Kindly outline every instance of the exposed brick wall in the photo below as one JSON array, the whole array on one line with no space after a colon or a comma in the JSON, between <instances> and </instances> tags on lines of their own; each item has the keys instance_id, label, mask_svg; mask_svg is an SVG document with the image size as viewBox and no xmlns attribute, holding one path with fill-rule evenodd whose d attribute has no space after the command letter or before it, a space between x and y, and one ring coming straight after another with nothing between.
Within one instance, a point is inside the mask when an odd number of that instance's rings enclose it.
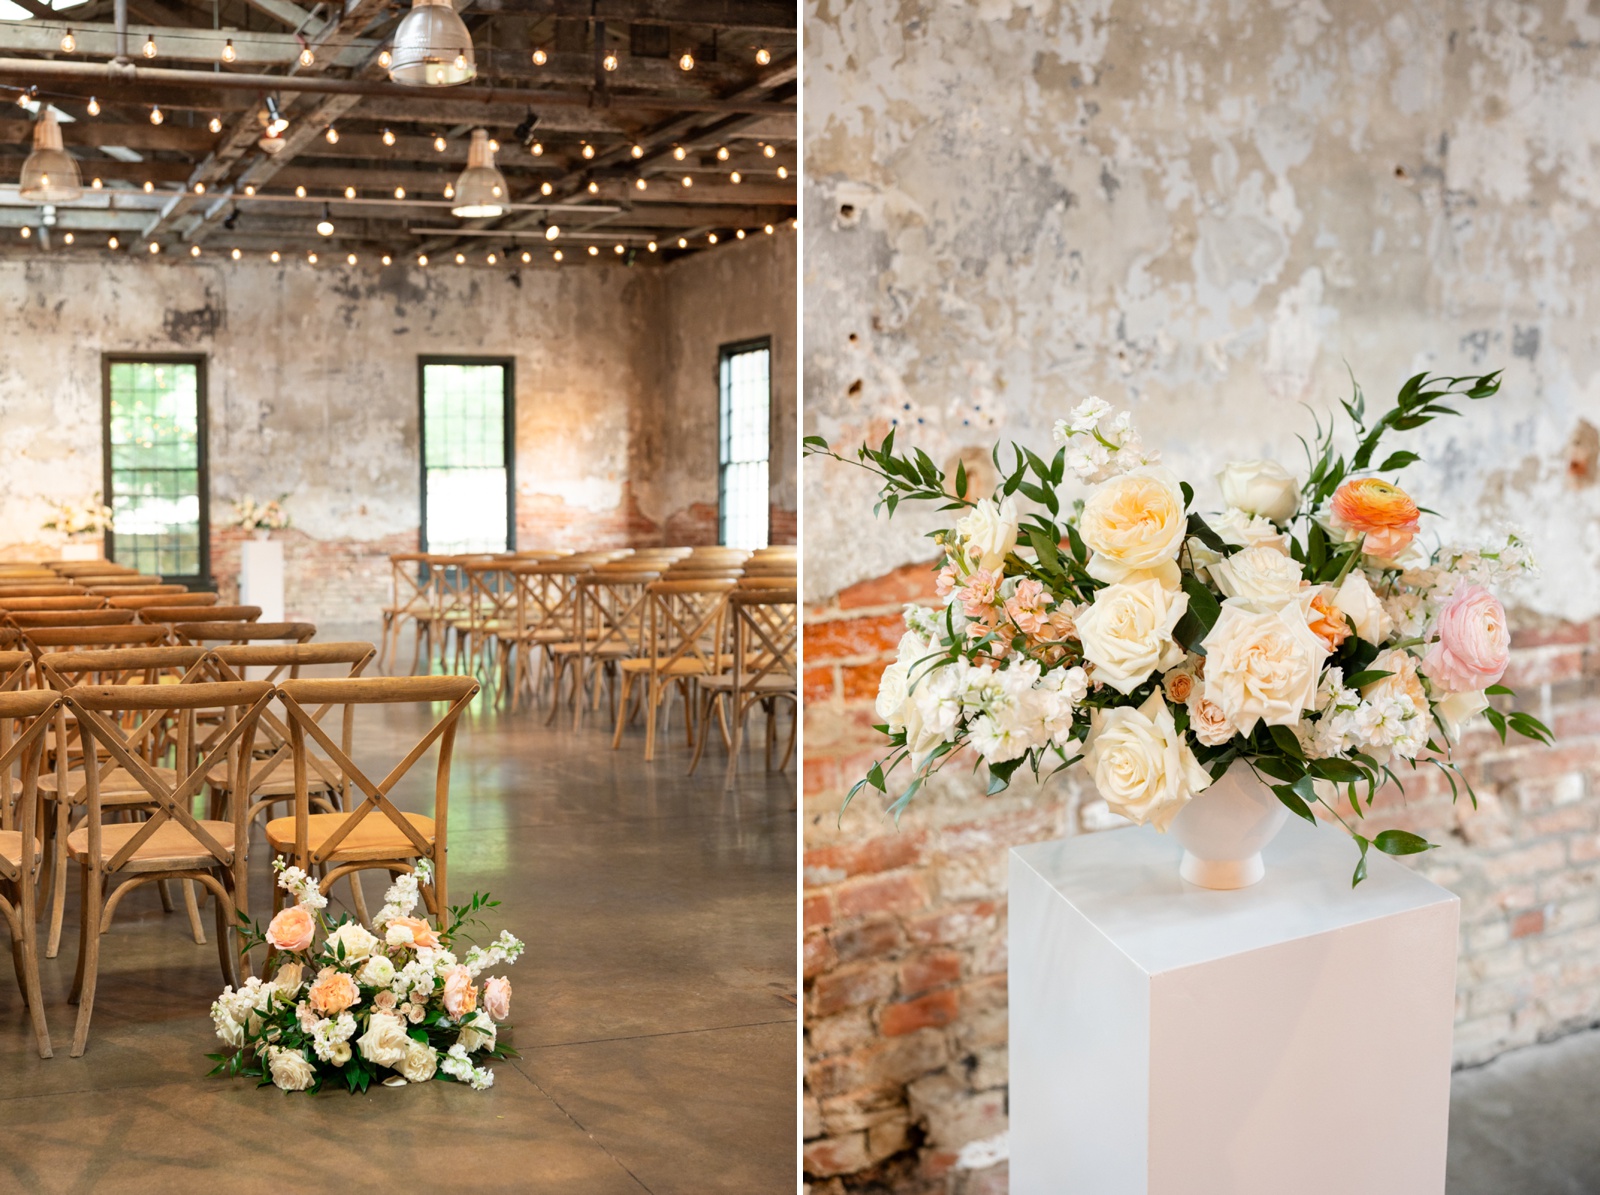
<instances>
[{"instance_id":1,"label":"exposed brick wall","mask_svg":"<svg viewBox=\"0 0 1600 1195\"><path fill-rule=\"evenodd\" d=\"M806 611L804 688L806 693L804 953L806 1048L805 1167L815 1195L861 1190L971 1194L1006 1190L1006 1164L963 1165L961 1147L993 1138L1007 1127L1006 854L1012 845L1120 826L1077 768L1039 788L1023 782L991 798L963 760L955 760L894 826L870 791L840 815L844 795L880 752L872 704L879 672L895 653L904 601L932 599L932 572L915 564L849 589ZM1480 805L1451 804L1448 783L1433 769L1405 775L1406 793L1380 792L1372 826L1413 828L1441 845L1414 865L1463 898L1455 1054L1459 1063L1479 1062L1509 1048L1600 1021L1600 622L1523 628L1506 681L1559 736L1553 750L1517 739L1504 747L1485 729L1462 745Z\"/></svg>"}]
</instances>

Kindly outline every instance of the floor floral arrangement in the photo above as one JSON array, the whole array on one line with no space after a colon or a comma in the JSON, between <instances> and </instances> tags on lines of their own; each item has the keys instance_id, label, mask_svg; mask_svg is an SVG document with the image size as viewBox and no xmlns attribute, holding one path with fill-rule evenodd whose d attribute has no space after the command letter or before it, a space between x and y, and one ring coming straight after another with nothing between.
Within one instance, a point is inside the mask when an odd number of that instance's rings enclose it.
<instances>
[{"instance_id":1,"label":"floor floral arrangement","mask_svg":"<svg viewBox=\"0 0 1600 1195\"><path fill-rule=\"evenodd\" d=\"M943 554L936 583L943 607L908 606L898 658L883 674L876 706L891 750L848 795L867 787L888 794L896 768L909 765L909 777L889 807L897 817L929 777L965 745L987 764L993 794L1024 765L1037 777L1082 761L1111 810L1164 830L1192 799L1241 762L1293 813L1315 823L1314 805L1344 825L1360 850L1353 883L1365 878L1368 847L1399 856L1430 848L1421 836L1392 828L1368 838L1358 828L1380 784L1401 782L1397 769L1433 766L1476 801L1452 754L1467 721L1481 713L1504 740L1507 730L1548 743L1551 733L1532 715L1494 707L1510 652L1506 613L1491 589L1533 566L1514 534L1494 546L1423 546L1421 506L1393 478L1420 458L1405 449L1379 455L1380 443L1498 393L1499 375L1457 378L1418 375L1405 382L1394 406L1370 424L1360 387L1342 404L1349 427L1318 423L1303 482L1274 460L1234 461L1218 475L1222 509L1198 512L1193 491L1144 446L1130 415L1092 397L1055 425L1053 458L1013 443L1010 469L991 453L1001 481L991 495L972 495L964 463L949 478L922 449L897 450L893 432L849 461L818 436L806 439L805 453L863 466L881 479L879 511L918 501L961 513L954 525L932 533ZM1070 478L1087 489L1075 502L1061 495Z\"/></svg>"},{"instance_id":2,"label":"floor floral arrangement","mask_svg":"<svg viewBox=\"0 0 1600 1195\"><path fill-rule=\"evenodd\" d=\"M510 1010L511 984L504 976L474 982L488 968L516 962L525 945L504 930L488 948L472 946L459 959L452 949L466 926L480 923L476 913L499 904L477 893L467 905L450 908L450 926L438 929L415 915L420 885L429 882L432 866L426 861L395 879L369 930L347 914L331 922L325 913L328 902L313 877L278 860L278 885L297 899L275 915L263 934L252 924L242 935L243 950L266 943L274 948L271 979L251 977L237 990L227 986L210 1011L218 1036L232 1052L207 1055L218 1063L210 1073L254 1077L287 1091L316 1091L328 1083L363 1092L375 1081L395 1086L438 1078L464 1083L479 1091L492 1085L494 1074L484 1063L513 1053L499 1038Z\"/></svg>"}]
</instances>

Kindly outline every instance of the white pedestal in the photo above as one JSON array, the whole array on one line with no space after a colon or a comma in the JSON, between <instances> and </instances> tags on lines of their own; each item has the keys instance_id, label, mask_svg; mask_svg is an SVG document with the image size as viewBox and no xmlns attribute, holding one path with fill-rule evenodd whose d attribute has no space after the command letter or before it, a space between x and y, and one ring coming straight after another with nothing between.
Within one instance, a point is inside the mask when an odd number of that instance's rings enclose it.
<instances>
[{"instance_id":1,"label":"white pedestal","mask_svg":"<svg viewBox=\"0 0 1600 1195\"><path fill-rule=\"evenodd\" d=\"M1178 877L1181 847L1152 829L1130 829L1017 848L1010 855L1010 1178L1012 1195L1437 1195L1444 1190L1459 899L1373 850L1366 882L1351 890L1356 848L1341 832L1292 821L1265 853L1265 880L1241 891L1208 891Z\"/></svg>"},{"instance_id":2,"label":"white pedestal","mask_svg":"<svg viewBox=\"0 0 1600 1195\"><path fill-rule=\"evenodd\" d=\"M240 604L260 606L262 610L261 622L280 622L284 620L284 565L282 543L270 540L250 540L242 543L240 581Z\"/></svg>"},{"instance_id":3,"label":"white pedestal","mask_svg":"<svg viewBox=\"0 0 1600 1195\"><path fill-rule=\"evenodd\" d=\"M69 542L62 544L59 559L65 561L89 561L98 560L103 557L103 541L99 540L88 542Z\"/></svg>"}]
</instances>

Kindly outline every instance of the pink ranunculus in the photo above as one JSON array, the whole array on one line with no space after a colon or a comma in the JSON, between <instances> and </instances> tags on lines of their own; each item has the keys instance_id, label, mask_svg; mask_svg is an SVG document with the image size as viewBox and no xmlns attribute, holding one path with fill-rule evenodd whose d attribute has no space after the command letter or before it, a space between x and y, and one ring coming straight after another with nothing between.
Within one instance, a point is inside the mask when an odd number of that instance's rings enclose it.
<instances>
[{"instance_id":1,"label":"pink ranunculus","mask_svg":"<svg viewBox=\"0 0 1600 1195\"><path fill-rule=\"evenodd\" d=\"M491 977L485 981L483 993L483 1008L494 1021L504 1021L509 1015L509 1007L512 989L509 980L503 977Z\"/></svg>"},{"instance_id":2,"label":"pink ranunculus","mask_svg":"<svg viewBox=\"0 0 1600 1195\"><path fill-rule=\"evenodd\" d=\"M464 966L457 965L445 971L442 1001L447 1013L458 1020L475 1009L477 1005L477 990L472 983L470 974Z\"/></svg>"},{"instance_id":3,"label":"pink ranunculus","mask_svg":"<svg viewBox=\"0 0 1600 1195\"><path fill-rule=\"evenodd\" d=\"M1435 685L1446 692L1478 690L1498 682L1506 669L1509 657L1510 638L1503 607L1497 599L1481 586L1469 584L1458 590L1441 610L1438 620L1438 640L1430 646L1423 662L1423 670Z\"/></svg>"},{"instance_id":4,"label":"pink ranunculus","mask_svg":"<svg viewBox=\"0 0 1600 1195\"><path fill-rule=\"evenodd\" d=\"M313 941L316 925L314 916L307 908L297 904L283 909L273 917L266 932L267 941L276 949L287 952L297 952L306 950Z\"/></svg>"}]
</instances>

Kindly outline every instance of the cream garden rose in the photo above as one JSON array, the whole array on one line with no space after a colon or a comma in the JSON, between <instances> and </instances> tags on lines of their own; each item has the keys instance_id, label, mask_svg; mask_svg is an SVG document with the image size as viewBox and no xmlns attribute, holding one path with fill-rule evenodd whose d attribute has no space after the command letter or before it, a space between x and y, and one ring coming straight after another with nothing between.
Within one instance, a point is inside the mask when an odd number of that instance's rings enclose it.
<instances>
[{"instance_id":1,"label":"cream garden rose","mask_svg":"<svg viewBox=\"0 0 1600 1195\"><path fill-rule=\"evenodd\" d=\"M425 1082L433 1078L437 1070L438 1052L425 1042L411 1040L404 1058L397 1068L400 1074L411 1083Z\"/></svg>"},{"instance_id":2,"label":"cream garden rose","mask_svg":"<svg viewBox=\"0 0 1600 1195\"><path fill-rule=\"evenodd\" d=\"M1087 499L1079 523L1080 537L1092 553L1087 571L1098 580L1111 583L1155 577L1168 588L1177 589L1182 577L1176 560L1186 532L1185 503L1177 477L1163 466L1146 466L1099 484Z\"/></svg>"},{"instance_id":3,"label":"cream garden rose","mask_svg":"<svg viewBox=\"0 0 1600 1195\"><path fill-rule=\"evenodd\" d=\"M1179 732L1159 690L1138 707L1122 706L1092 710L1089 744L1084 763L1093 776L1097 791L1113 810L1138 824L1149 822L1163 832L1190 798L1210 785L1210 779Z\"/></svg>"},{"instance_id":4,"label":"cream garden rose","mask_svg":"<svg viewBox=\"0 0 1600 1195\"><path fill-rule=\"evenodd\" d=\"M1349 617L1359 638L1373 645L1378 645L1388 638L1393 629L1393 619L1371 587L1365 573L1358 569L1349 573L1334 596L1333 603L1338 610Z\"/></svg>"},{"instance_id":5,"label":"cream garden rose","mask_svg":"<svg viewBox=\"0 0 1600 1195\"><path fill-rule=\"evenodd\" d=\"M1209 575L1225 597L1237 599L1258 609L1278 608L1295 599L1302 585L1302 565L1270 546L1254 546L1235 553L1209 566Z\"/></svg>"},{"instance_id":6,"label":"cream garden rose","mask_svg":"<svg viewBox=\"0 0 1600 1195\"><path fill-rule=\"evenodd\" d=\"M378 939L369 931L358 923L352 921L340 926L328 936L328 948L334 955L348 961L364 958L369 955L378 943Z\"/></svg>"},{"instance_id":7,"label":"cream garden rose","mask_svg":"<svg viewBox=\"0 0 1600 1195\"><path fill-rule=\"evenodd\" d=\"M274 1047L268 1047L268 1068L273 1084L284 1091L303 1091L309 1088L315 1080L315 1073L311 1064L300 1051Z\"/></svg>"},{"instance_id":8,"label":"cream garden rose","mask_svg":"<svg viewBox=\"0 0 1600 1195\"><path fill-rule=\"evenodd\" d=\"M396 1067L405 1059L411 1040L406 1031L404 1022L395 1014L386 1012L376 1012L371 1015L367 1032L356 1042L363 1058L377 1065Z\"/></svg>"},{"instance_id":9,"label":"cream garden rose","mask_svg":"<svg viewBox=\"0 0 1600 1195\"><path fill-rule=\"evenodd\" d=\"M998 573L1007 555L1016 547L1018 535L1018 513L1015 498L1007 495L999 504L992 499L981 499L955 526L969 561L975 567Z\"/></svg>"},{"instance_id":10,"label":"cream garden rose","mask_svg":"<svg viewBox=\"0 0 1600 1195\"><path fill-rule=\"evenodd\" d=\"M1294 726L1306 711L1314 708L1321 666L1328 653L1321 640L1311 631L1297 603L1275 610L1257 611L1229 598L1203 643L1206 653L1203 693L1242 734L1249 735L1260 720L1270 725Z\"/></svg>"},{"instance_id":11,"label":"cream garden rose","mask_svg":"<svg viewBox=\"0 0 1600 1195\"><path fill-rule=\"evenodd\" d=\"M1281 465L1272 460L1253 459L1231 462L1216 476L1226 505L1269 520L1281 526L1289 521L1298 509L1300 497L1298 480Z\"/></svg>"},{"instance_id":12,"label":"cream garden rose","mask_svg":"<svg viewBox=\"0 0 1600 1195\"><path fill-rule=\"evenodd\" d=\"M1127 583L1110 584L1097 592L1089 608L1077 617L1077 629L1086 660L1093 664L1093 679L1126 694L1139 686L1156 670L1170 668L1182 661L1186 653L1172 638L1174 628L1187 609L1188 595L1168 588L1154 578Z\"/></svg>"}]
</instances>

